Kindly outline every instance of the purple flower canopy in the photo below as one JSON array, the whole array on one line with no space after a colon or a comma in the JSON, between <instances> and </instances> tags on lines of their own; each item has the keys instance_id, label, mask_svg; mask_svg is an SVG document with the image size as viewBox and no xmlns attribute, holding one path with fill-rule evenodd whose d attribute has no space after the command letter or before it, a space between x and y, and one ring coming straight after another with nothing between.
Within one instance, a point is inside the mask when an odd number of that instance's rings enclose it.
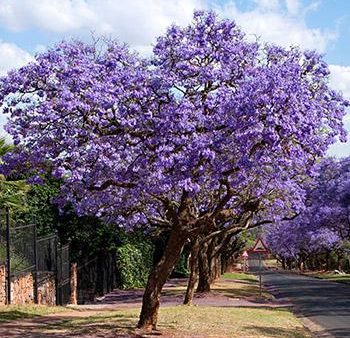
<instances>
[{"instance_id":1,"label":"purple flower canopy","mask_svg":"<svg viewBox=\"0 0 350 338\"><path fill-rule=\"evenodd\" d=\"M328 87L329 69L318 53L293 48L287 49L249 41L233 21L219 20L213 12L197 11L192 22L188 27L171 26L164 36L158 38L151 58L144 59L128 50L126 46L110 40L101 45L84 43L79 41L63 41L46 52L36 55L36 61L0 79L0 106L11 115L6 128L18 146L15 154L10 154L2 168L5 173L17 168L27 168L40 176L40 168L49 163L54 176L63 178L61 203L71 202L79 214L91 214L129 226L156 219L168 220L161 200L178 205L185 190L195 202L194 214L210 213L228 188L233 190L225 206L238 213L243 202L257 200L259 214L280 217L302 207L304 196L303 180L312 173L315 162L338 136L345 137L342 121L347 103L342 96Z\"/></svg>"},{"instance_id":2,"label":"purple flower canopy","mask_svg":"<svg viewBox=\"0 0 350 338\"><path fill-rule=\"evenodd\" d=\"M350 230L349 226L350 218L350 201L349 197L350 185L350 157L337 161L333 159L325 159L320 163L315 180L309 188L306 206L305 210L297 217L291 221L280 222L277 226L272 226L267 229L266 235L266 239L272 251L282 258L292 258L296 259L302 255L308 255L314 253L322 252L340 247L345 239L349 239L350 235Z\"/></svg>"}]
</instances>

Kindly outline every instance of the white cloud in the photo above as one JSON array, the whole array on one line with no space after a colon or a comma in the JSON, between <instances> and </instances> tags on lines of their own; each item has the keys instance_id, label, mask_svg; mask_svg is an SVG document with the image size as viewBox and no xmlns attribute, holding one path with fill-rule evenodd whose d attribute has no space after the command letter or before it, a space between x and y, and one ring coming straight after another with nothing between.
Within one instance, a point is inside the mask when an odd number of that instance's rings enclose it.
<instances>
[{"instance_id":1,"label":"white cloud","mask_svg":"<svg viewBox=\"0 0 350 338\"><path fill-rule=\"evenodd\" d=\"M33 60L32 55L20 48L16 45L11 43L4 42L0 40L0 76L5 75L9 70L20 67L24 65ZM0 137L5 136L8 141L11 141L11 137L4 131L3 127L7 120L7 116L0 112Z\"/></svg>"},{"instance_id":2,"label":"white cloud","mask_svg":"<svg viewBox=\"0 0 350 338\"><path fill-rule=\"evenodd\" d=\"M271 0L255 0L256 5L252 10L246 11L239 10L234 0L216 8L222 13L222 16L233 18L242 28L248 35L252 35L260 37L264 42L272 42L287 47L291 45L298 45L305 49L315 49L321 52L325 51L329 43L336 38L336 33L332 31L328 31L315 28L309 28L306 23L305 16L308 12L315 9L315 4L303 8L298 0L287 0L283 1Z\"/></svg>"},{"instance_id":3,"label":"white cloud","mask_svg":"<svg viewBox=\"0 0 350 338\"><path fill-rule=\"evenodd\" d=\"M126 1L104 0L35 0L31 1L15 0L0 0L0 24L13 31L19 31L31 28L36 28L62 35L62 34L85 35L94 32L101 34L116 36L121 40L141 49L151 44L156 36L163 32L165 28L174 22L181 24L186 24L190 21L194 9L205 7L204 0L174 0L170 1L160 0L132 0Z\"/></svg>"},{"instance_id":4,"label":"white cloud","mask_svg":"<svg viewBox=\"0 0 350 338\"><path fill-rule=\"evenodd\" d=\"M333 89L339 90L343 92L345 98L350 100L350 66L330 65L329 68L331 72L330 83Z\"/></svg>"},{"instance_id":5,"label":"white cloud","mask_svg":"<svg viewBox=\"0 0 350 338\"><path fill-rule=\"evenodd\" d=\"M89 7L89 6L84 0L75 0L71 1L67 0L37 0L33 1L11 0L0 0L0 22L10 30L17 31L32 27L36 27L56 32L67 32L79 28L84 22L88 22L94 20L96 14Z\"/></svg>"},{"instance_id":6,"label":"white cloud","mask_svg":"<svg viewBox=\"0 0 350 338\"><path fill-rule=\"evenodd\" d=\"M266 11L273 10L279 10L280 6L280 1L278 0L254 0L255 3L257 7L261 8L263 10L268 10Z\"/></svg>"},{"instance_id":7,"label":"white cloud","mask_svg":"<svg viewBox=\"0 0 350 338\"><path fill-rule=\"evenodd\" d=\"M20 67L33 60L33 57L27 52L14 44L0 41L0 76L6 74L10 70L14 68Z\"/></svg>"},{"instance_id":8,"label":"white cloud","mask_svg":"<svg viewBox=\"0 0 350 338\"><path fill-rule=\"evenodd\" d=\"M333 89L342 91L345 98L350 100L350 66L330 65L329 68L331 72L330 80L330 84ZM348 134L348 140L346 143L342 143L338 142L331 146L328 152L331 155L339 157L350 156L350 139ZM344 125L346 130L350 133L350 112L344 117Z\"/></svg>"},{"instance_id":9,"label":"white cloud","mask_svg":"<svg viewBox=\"0 0 350 338\"><path fill-rule=\"evenodd\" d=\"M286 0L286 5L288 12L292 15L297 15L299 13L301 6L300 1L298 0Z\"/></svg>"},{"instance_id":10,"label":"white cloud","mask_svg":"<svg viewBox=\"0 0 350 338\"><path fill-rule=\"evenodd\" d=\"M262 37L265 41L269 41L284 45L297 44L305 48L314 48L320 51L325 51L328 43L335 38L335 33L307 27L305 20L305 14L316 7L313 1L308 7L302 6L300 0L250 0L255 8L245 11L240 11L236 5L237 1L231 0L221 4L208 0L130 0L126 1L102 0L0 0L0 25L14 31L19 31L35 27L50 32L61 35L85 35L93 31L97 33L115 36L142 50L154 42L154 38L163 32L165 28L174 22L181 24L188 24L195 8L215 8L225 17L232 17L249 34L254 34Z\"/></svg>"}]
</instances>

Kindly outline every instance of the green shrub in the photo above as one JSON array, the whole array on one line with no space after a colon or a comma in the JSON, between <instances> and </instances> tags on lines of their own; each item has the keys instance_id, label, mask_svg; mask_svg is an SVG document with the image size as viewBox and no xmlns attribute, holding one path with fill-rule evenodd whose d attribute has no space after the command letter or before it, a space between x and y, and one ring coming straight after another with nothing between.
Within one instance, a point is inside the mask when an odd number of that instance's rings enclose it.
<instances>
[{"instance_id":1,"label":"green shrub","mask_svg":"<svg viewBox=\"0 0 350 338\"><path fill-rule=\"evenodd\" d=\"M125 289L139 287L143 287L146 285L149 273L152 267L153 259L153 246L150 242L146 241L142 241L138 243L127 243L117 248L117 268L119 273L120 283L119 282L120 288Z\"/></svg>"},{"instance_id":2,"label":"green shrub","mask_svg":"<svg viewBox=\"0 0 350 338\"><path fill-rule=\"evenodd\" d=\"M188 263L188 253L185 251L183 251L176 265L172 274L175 277L187 277L189 276Z\"/></svg>"}]
</instances>

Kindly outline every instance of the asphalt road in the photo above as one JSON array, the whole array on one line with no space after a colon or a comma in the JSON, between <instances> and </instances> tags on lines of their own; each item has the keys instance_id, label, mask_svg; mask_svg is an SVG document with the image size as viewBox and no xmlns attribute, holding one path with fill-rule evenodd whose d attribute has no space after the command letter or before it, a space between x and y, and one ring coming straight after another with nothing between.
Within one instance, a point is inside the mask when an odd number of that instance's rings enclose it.
<instances>
[{"instance_id":1,"label":"asphalt road","mask_svg":"<svg viewBox=\"0 0 350 338\"><path fill-rule=\"evenodd\" d=\"M262 281L264 286L279 300L284 300L292 305L294 311L298 314L305 318L304 322L312 329L317 332L316 337L333 337L350 338L350 286L324 280L283 272L264 270L262 273ZM258 268L258 261L255 256L249 259L249 267L252 272L257 274Z\"/></svg>"}]
</instances>

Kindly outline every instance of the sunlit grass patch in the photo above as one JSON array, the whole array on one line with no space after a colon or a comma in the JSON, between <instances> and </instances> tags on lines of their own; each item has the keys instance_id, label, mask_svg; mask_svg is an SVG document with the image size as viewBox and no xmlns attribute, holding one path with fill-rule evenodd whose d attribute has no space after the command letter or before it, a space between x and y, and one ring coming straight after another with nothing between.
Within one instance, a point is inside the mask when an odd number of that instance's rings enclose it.
<instances>
[{"instance_id":1,"label":"sunlit grass patch","mask_svg":"<svg viewBox=\"0 0 350 338\"><path fill-rule=\"evenodd\" d=\"M328 273L320 273L314 274L314 276L332 281L339 282L347 284L350 284L350 274L338 274L330 272L326 272Z\"/></svg>"},{"instance_id":2,"label":"sunlit grass patch","mask_svg":"<svg viewBox=\"0 0 350 338\"><path fill-rule=\"evenodd\" d=\"M64 307L56 306L34 305L5 305L0 307L0 323L9 321L14 320L18 320L27 318L31 318L40 316L44 316L53 313L60 313L68 310Z\"/></svg>"},{"instance_id":3,"label":"sunlit grass patch","mask_svg":"<svg viewBox=\"0 0 350 338\"><path fill-rule=\"evenodd\" d=\"M158 327L165 337L172 337L176 338L193 337L193 333L200 337L239 337L264 338L270 337L301 338L311 337L298 320L291 313L286 310L280 309L271 309L273 310L251 308L211 307L201 307L176 306L170 307L160 308ZM132 335L135 330L139 313L139 309L132 309L115 312L103 313L87 318L73 319L69 321L65 321L47 328L45 332L72 332L76 335L82 336L93 333L99 334L112 332L118 337L123 334L127 336Z\"/></svg>"},{"instance_id":4,"label":"sunlit grass patch","mask_svg":"<svg viewBox=\"0 0 350 338\"><path fill-rule=\"evenodd\" d=\"M228 272L230 273L225 273L223 276L223 278L236 280L240 280L250 282L255 282L258 280L256 276L247 273L233 272Z\"/></svg>"}]
</instances>

